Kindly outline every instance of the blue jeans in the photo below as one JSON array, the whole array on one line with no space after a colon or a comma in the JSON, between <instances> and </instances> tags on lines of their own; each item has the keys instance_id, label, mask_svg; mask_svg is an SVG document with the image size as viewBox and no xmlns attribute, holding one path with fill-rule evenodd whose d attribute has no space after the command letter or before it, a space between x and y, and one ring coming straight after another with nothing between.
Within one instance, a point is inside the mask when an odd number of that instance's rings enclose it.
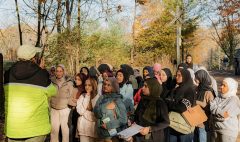
<instances>
[{"instance_id":1,"label":"blue jeans","mask_svg":"<svg viewBox=\"0 0 240 142\"><path fill-rule=\"evenodd\" d=\"M175 135L170 134L169 141L170 142L192 142L193 140L194 134L192 133L189 134Z\"/></svg>"},{"instance_id":2,"label":"blue jeans","mask_svg":"<svg viewBox=\"0 0 240 142\"><path fill-rule=\"evenodd\" d=\"M207 142L207 133L205 129L206 128L198 128L199 138L199 142Z\"/></svg>"}]
</instances>

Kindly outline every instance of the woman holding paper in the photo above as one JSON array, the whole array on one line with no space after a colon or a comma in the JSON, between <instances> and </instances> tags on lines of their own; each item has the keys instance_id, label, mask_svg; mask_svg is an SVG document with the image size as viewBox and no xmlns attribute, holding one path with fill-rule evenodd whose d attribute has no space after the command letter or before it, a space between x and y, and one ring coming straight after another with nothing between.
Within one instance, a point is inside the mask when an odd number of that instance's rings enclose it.
<instances>
[{"instance_id":1,"label":"woman holding paper","mask_svg":"<svg viewBox=\"0 0 240 142\"><path fill-rule=\"evenodd\" d=\"M169 125L168 111L167 107L165 103L160 97L160 95L162 91L162 86L157 82L159 81L155 78L150 78L145 80L142 90L143 95L141 100L135 112L135 123L139 125L145 127L141 129L140 133L134 136L134 140L137 142L165 142L164 132L164 128L167 128Z\"/></svg>"},{"instance_id":2,"label":"woman holding paper","mask_svg":"<svg viewBox=\"0 0 240 142\"><path fill-rule=\"evenodd\" d=\"M239 123L238 116L240 113L240 102L238 96L236 95L238 86L238 82L231 78L225 78L222 83L221 88L221 95L215 98L214 100L210 102L210 109L213 116L213 122L212 120L213 128L213 133L211 136L211 142L236 142L239 130L239 126L238 125Z\"/></svg>"}]
</instances>

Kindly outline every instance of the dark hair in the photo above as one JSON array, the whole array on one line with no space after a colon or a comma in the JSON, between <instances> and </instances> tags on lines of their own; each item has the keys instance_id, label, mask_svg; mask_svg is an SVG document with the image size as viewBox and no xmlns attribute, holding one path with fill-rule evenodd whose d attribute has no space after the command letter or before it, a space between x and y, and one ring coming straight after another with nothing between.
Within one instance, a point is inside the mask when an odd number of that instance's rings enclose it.
<instances>
[{"instance_id":1,"label":"dark hair","mask_svg":"<svg viewBox=\"0 0 240 142\"><path fill-rule=\"evenodd\" d=\"M81 79L82 83L82 85L84 85L86 80L87 80L87 76L86 75L82 73L77 73L79 74L76 74L75 78L77 76ZM74 86L77 87L78 87L75 82L74 81Z\"/></svg>"},{"instance_id":2,"label":"dark hair","mask_svg":"<svg viewBox=\"0 0 240 142\"><path fill-rule=\"evenodd\" d=\"M80 73L82 73L83 69L86 69L88 73L87 75L89 75L89 71L88 67L83 67L80 69Z\"/></svg>"},{"instance_id":3,"label":"dark hair","mask_svg":"<svg viewBox=\"0 0 240 142\"><path fill-rule=\"evenodd\" d=\"M97 93L98 89L97 82L94 78L90 77L85 81L86 82L88 80L89 80L93 90L92 89L91 95L91 99L95 97L96 96L98 92ZM85 83L83 84L85 85Z\"/></svg>"},{"instance_id":4,"label":"dark hair","mask_svg":"<svg viewBox=\"0 0 240 142\"><path fill-rule=\"evenodd\" d=\"M123 75L123 81L120 83L119 84L120 89L126 82L128 85L129 81L129 74L124 70L121 69L117 71L116 76L117 78L118 73L122 73Z\"/></svg>"},{"instance_id":5,"label":"dark hair","mask_svg":"<svg viewBox=\"0 0 240 142\"><path fill-rule=\"evenodd\" d=\"M188 57L192 57L192 55L191 54L187 54L186 59Z\"/></svg>"}]
</instances>

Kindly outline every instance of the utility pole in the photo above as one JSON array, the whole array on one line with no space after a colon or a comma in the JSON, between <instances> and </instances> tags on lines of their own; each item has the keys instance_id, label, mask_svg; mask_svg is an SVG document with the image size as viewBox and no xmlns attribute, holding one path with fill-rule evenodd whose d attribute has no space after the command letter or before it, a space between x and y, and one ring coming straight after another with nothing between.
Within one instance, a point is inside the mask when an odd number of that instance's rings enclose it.
<instances>
[{"instance_id":1,"label":"utility pole","mask_svg":"<svg viewBox=\"0 0 240 142\"><path fill-rule=\"evenodd\" d=\"M177 65L181 64L180 63L180 54L181 40L181 32L182 24L180 18L181 20L181 15L180 17L181 13L181 10L180 12L179 6L177 6L176 11L176 15L178 16L177 25L177 33L176 31L177 35L176 43L177 45L176 44L177 58Z\"/></svg>"},{"instance_id":2,"label":"utility pole","mask_svg":"<svg viewBox=\"0 0 240 142\"><path fill-rule=\"evenodd\" d=\"M137 0L135 0L134 7L134 16L132 28L132 35L133 45L131 49L131 65L133 65L134 61L134 57L135 43L135 30L136 26L135 28L136 16L136 12L137 4Z\"/></svg>"},{"instance_id":3,"label":"utility pole","mask_svg":"<svg viewBox=\"0 0 240 142\"><path fill-rule=\"evenodd\" d=\"M182 13L182 12L179 7L178 5L176 8L176 12L172 11L169 12L174 16L174 19L167 25L169 26L173 25L175 22L177 26L176 33L176 45L177 61L177 65L181 64L180 63L180 49L182 41L181 40L181 34L182 24L183 22L181 17Z\"/></svg>"}]
</instances>

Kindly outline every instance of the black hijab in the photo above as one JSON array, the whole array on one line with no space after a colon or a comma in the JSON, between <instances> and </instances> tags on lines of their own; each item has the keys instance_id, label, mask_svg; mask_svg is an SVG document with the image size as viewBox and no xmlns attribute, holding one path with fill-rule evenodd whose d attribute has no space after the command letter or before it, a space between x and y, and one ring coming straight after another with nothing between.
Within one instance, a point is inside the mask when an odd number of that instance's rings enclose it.
<instances>
[{"instance_id":1,"label":"black hijab","mask_svg":"<svg viewBox=\"0 0 240 142\"><path fill-rule=\"evenodd\" d=\"M172 74L170 69L169 68L165 68L163 69L162 69L165 73L167 76L167 80L165 83L164 81L162 85L164 86L162 87L166 87L169 91L170 90L173 88L172 78Z\"/></svg>"},{"instance_id":2,"label":"black hijab","mask_svg":"<svg viewBox=\"0 0 240 142\"><path fill-rule=\"evenodd\" d=\"M178 69L187 69L188 67L189 66L185 63L181 63L178 65Z\"/></svg>"},{"instance_id":3,"label":"black hijab","mask_svg":"<svg viewBox=\"0 0 240 142\"><path fill-rule=\"evenodd\" d=\"M120 83L119 84L120 89L121 88L121 86L122 88L125 83L129 84L129 75L130 77L129 73L122 69L118 70L116 73L116 77L119 72L123 74L123 81Z\"/></svg>"},{"instance_id":4,"label":"black hijab","mask_svg":"<svg viewBox=\"0 0 240 142\"><path fill-rule=\"evenodd\" d=\"M149 78L148 80L147 78L145 82L147 83L149 89L150 95L148 96L142 95L142 97L143 101L147 102L147 106L143 114L143 118L149 123L151 124L155 124L157 116L157 108L156 104L159 99L160 101L160 95L162 92L162 86L161 86L156 78Z\"/></svg>"},{"instance_id":5,"label":"black hijab","mask_svg":"<svg viewBox=\"0 0 240 142\"><path fill-rule=\"evenodd\" d=\"M155 76L153 70L153 68L149 66L147 66L143 68L143 73L145 69L146 70L150 73L146 76L150 76L148 77L153 78ZM146 78L147 77L143 75L143 79L145 80Z\"/></svg>"},{"instance_id":6,"label":"black hijab","mask_svg":"<svg viewBox=\"0 0 240 142\"><path fill-rule=\"evenodd\" d=\"M192 89L194 88L193 81L191 77L190 72L186 69L179 69L178 72L179 70L182 76L182 81L181 83L177 83L178 85L179 86L175 89L174 90L174 94L176 95L172 96L178 101L182 99L187 91L189 90L187 89Z\"/></svg>"},{"instance_id":7,"label":"black hijab","mask_svg":"<svg viewBox=\"0 0 240 142\"><path fill-rule=\"evenodd\" d=\"M204 100L205 92L208 91L214 92L213 91L213 90L211 86L212 82L211 83L211 79L207 72L204 70L200 70L196 72L195 75L195 80L196 78L199 82L199 84L197 88L197 95L196 99L200 101L203 101Z\"/></svg>"}]
</instances>

